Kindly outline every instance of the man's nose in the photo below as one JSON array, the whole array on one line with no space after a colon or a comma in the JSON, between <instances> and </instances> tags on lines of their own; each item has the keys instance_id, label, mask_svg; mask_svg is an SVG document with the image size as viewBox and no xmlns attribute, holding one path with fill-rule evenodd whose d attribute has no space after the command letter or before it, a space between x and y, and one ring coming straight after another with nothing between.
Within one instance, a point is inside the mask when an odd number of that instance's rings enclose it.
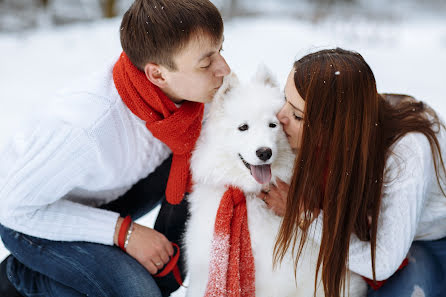
<instances>
[{"instance_id":1,"label":"man's nose","mask_svg":"<svg viewBox=\"0 0 446 297\"><path fill-rule=\"evenodd\" d=\"M228 75L231 71L231 70L223 56L219 55L219 59L217 63L217 66L215 72L215 76L220 77L222 77Z\"/></svg>"}]
</instances>

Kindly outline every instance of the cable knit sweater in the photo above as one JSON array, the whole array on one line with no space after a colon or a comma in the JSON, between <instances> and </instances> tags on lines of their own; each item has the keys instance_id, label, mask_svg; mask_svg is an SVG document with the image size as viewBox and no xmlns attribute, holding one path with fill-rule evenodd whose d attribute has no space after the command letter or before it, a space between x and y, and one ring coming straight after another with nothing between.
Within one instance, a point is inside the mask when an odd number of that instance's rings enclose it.
<instances>
[{"instance_id":1,"label":"cable knit sweater","mask_svg":"<svg viewBox=\"0 0 446 297\"><path fill-rule=\"evenodd\" d=\"M442 238L446 236L446 197L442 194L437 182L430 145L426 137L420 133L409 133L395 143L391 149L393 153L387 160L383 190L382 202L378 224L376 251L376 280L383 280L389 278L398 268L406 256L414 240L433 240ZM358 274L372 279L371 257L370 242L360 241L358 237L353 234L350 241L349 260L349 269ZM322 231L322 220L323 212L314 223L310 232L314 232L314 239L320 243ZM441 130L438 136L444 159L446 156L446 146L445 131Z\"/></svg>"},{"instance_id":2,"label":"cable knit sweater","mask_svg":"<svg viewBox=\"0 0 446 297\"><path fill-rule=\"evenodd\" d=\"M122 101L116 90L112 76L112 64L106 72L93 75L87 78L71 91L66 91L53 100L41 100L42 112L36 111L32 118L27 118L6 145L0 147L0 223L7 227L32 236L53 240L68 241L85 241L112 245L115 226L119 214L95 207L113 200L123 194L135 183L155 170L170 154L169 148L151 134L142 121L133 114Z\"/></svg>"}]
</instances>

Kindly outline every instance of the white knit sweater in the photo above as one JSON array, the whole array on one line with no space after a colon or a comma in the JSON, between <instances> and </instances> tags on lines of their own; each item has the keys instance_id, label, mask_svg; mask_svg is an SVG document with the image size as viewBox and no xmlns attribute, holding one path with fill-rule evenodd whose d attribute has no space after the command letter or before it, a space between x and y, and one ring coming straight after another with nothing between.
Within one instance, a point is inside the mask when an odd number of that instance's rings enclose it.
<instances>
[{"instance_id":1,"label":"white knit sweater","mask_svg":"<svg viewBox=\"0 0 446 297\"><path fill-rule=\"evenodd\" d=\"M28 117L8 142L0 148L0 223L7 227L32 236L53 240L68 241L85 241L112 245L115 226L119 214L94 207L118 198L139 180L155 170L170 154L169 148L151 134L145 126L144 122L135 116L125 105L117 92L113 82L112 65L105 72L92 75L54 99L39 102L42 111L35 111L32 118Z\"/></svg>"},{"instance_id":2,"label":"white knit sweater","mask_svg":"<svg viewBox=\"0 0 446 297\"><path fill-rule=\"evenodd\" d=\"M391 147L393 154L387 159L382 200L378 222L378 228L376 250L376 280L383 280L389 278L398 268L406 256L414 240L433 240L442 238L446 236L446 197L442 194L437 182L430 145L426 137L420 133L409 133ZM372 279L371 257L370 242L360 241L356 235L352 235L350 243L349 258L349 269L358 274ZM313 223L310 232L314 232L314 237L320 244L322 231L322 212L317 220ZM443 158L446 158L446 144L445 131L442 129L438 136L442 150Z\"/></svg>"}]
</instances>

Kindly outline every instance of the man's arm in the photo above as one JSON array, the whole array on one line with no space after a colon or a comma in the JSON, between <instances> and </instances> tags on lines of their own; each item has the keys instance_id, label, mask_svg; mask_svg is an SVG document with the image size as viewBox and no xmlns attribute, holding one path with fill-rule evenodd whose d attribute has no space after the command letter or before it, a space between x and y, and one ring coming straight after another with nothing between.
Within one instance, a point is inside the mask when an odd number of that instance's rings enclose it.
<instances>
[{"instance_id":1,"label":"man's arm","mask_svg":"<svg viewBox=\"0 0 446 297\"><path fill-rule=\"evenodd\" d=\"M36 123L27 127L24 132L15 136L2 150L0 156L0 163L2 175L0 179L0 223L7 227L29 235L52 240L79 241L85 241L101 243L111 245L113 241L114 228L119 215L116 213L79 204L62 198L75 187L87 188L101 183L101 176L108 176L100 159L96 144L84 130L59 122Z\"/></svg>"}]
</instances>

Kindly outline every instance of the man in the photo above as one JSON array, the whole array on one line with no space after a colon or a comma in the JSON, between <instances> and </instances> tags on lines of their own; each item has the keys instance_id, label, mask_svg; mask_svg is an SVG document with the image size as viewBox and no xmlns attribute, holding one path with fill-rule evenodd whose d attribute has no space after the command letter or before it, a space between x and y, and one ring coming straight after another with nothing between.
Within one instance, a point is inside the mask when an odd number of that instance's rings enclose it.
<instances>
[{"instance_id":1,"label":"man","mask_svg":"<svg viewBox=\"0 0 446 297\"><path fill-rule=\"evenodd\" d=\"M123 52L117 62L108 69L84 80L77 88L41 105L43 111L25 119L23 124L6 147L1 148L0 177L0 234L5 245L12 254L2 264L3 274L22 295L40 294L44 296L167 296L177 287L158 285L151 276L161 270L175 252L171 242L178 242L184 225L186 204L182 197L190 188L189 157L200 132L204 103L209 102L230 70L220 53L223 40L223 24L220 14L213 4L206 0L136 0L124 16L120 30ZM154 229L131 222L130 217L136 219L151 209L162 199L168 175L166 196Z\"/></svg>"}]
</instances>

